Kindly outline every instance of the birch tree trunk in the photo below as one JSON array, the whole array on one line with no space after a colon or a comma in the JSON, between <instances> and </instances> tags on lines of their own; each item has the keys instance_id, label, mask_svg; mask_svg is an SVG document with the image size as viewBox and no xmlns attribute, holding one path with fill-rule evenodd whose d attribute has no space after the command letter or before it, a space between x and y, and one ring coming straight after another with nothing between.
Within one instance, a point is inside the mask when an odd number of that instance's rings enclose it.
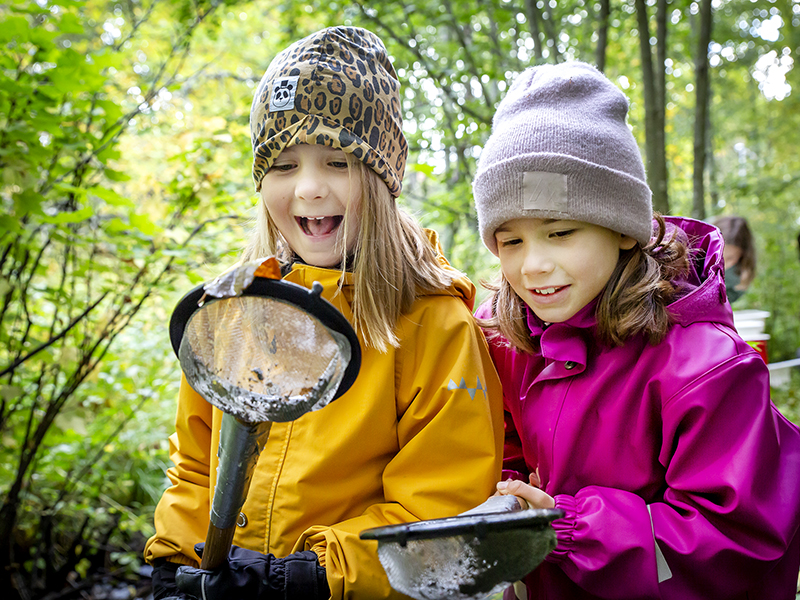
<instances>
[{"instance_id":1,"label":"birch tree trunk","mask_svg":"<svg viewBox=\"0 0 800 600\"><path fill-rule=\"evenodd\" d=\"M650 41L649 17L645 0L635 0L639 33L645 105L645 143L647 174L648 183L653 193L653 208L663 214L668 214L670 210L668 198L668 173L666 161L665 126L665 107L664 62L666 55L666 16L667 4L666 0L659 0L657 11L657 31L663 36L657 40L657 58L660 63L654 66Z\"/></svg>"},{"instance_id":2,"label":"birch tree trunk","mask_svg":"<svg viewBox=\"0 0 800 600\"><path fill-rule=\"evenodd\" d=\"M600 0L600 10L598 16L598 38L595 57L596 67L603 73L605 69L606 54L608 33L608 24L610 12L610 0Z\"/></svg>"},{"instance_id":3,"label":"birch tree trunk","mask_svg":"<svg viewBox=\"0 0 800 600\"><path fill-rule=\"evenodd\" d=\"M711 39L712 23L712 0L701 0L700 15L700 23L695 61L695 92L696 96L694 138L693 177L693 196L692 217L703 220L706 216L704 179L706 160L708 122L709 118L708 113L710 94L708 48Z\"/></svg>"},{"instance_id":4,"label":"birch tree trunk","mask_svg":"<svg viewBox=\"0 0 800 600\"><path fill-rule=\"evenodd\" d=\"M542 45L542 40L540 32L538 19L539 15L536 0L525 0L525 13L529 28L530 33L534 43L534 56L536 57L537 63L542 62L543 58Z\"/></svg>"}]
</instances>

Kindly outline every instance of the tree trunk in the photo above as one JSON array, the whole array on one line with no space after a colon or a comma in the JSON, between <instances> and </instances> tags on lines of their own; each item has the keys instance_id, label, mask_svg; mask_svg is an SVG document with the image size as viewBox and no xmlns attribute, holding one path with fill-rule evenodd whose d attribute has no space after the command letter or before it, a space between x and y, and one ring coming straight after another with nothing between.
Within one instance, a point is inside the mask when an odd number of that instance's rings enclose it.
<instances>
[{"instance_id":1,"label":"tree trunk","mask_svg":"<svg viewBox=\"0 0 800 600\"><path fill-rule=\"evenodd\" d=\"M558 47L557 33L553 25L552 18L552 12L548 10L541 10L538 5L537 0L525 0L525 12L526 18L529 22L531 34L534 39L534 53L539 63L543 58L543 42L549 41L553 43L550 49L553 64L561 62L561 57ZM542 29L538 28L541 23ZM544 32L543 36L540 34Z\"/></svg>"},{"instance_id":2,"label":"tree trunk","mask_svg":"<svg viewBox=\"0 0 800 600\"><path fill-rule=\"evenodd\" d=\"M665 108L663 82L664 63L656 66L659 70L658 76L653 65L648 14L645 0L635 0L639 33L645 105L645 146L648 183L653 193L653 208L664 215L670 213L667 190L667 174L664 127L664 116ZM660 0L664 4L659 4L659 15L666 15L666 1ZM666 47L666 38L658 41Z\"/></svg>"},{"instance_id":3,"label":"tree trunk","mask_svg":"<svg viewBox=\"0 0 800 600\"><path fill-rule=\"evenodd\" d=\"M705 219L706 215L704 181L705 172L710 93L708 51L712 28L712 0L701 0L699 33L695 61L695 90L696 96L694 138L693 185L693 198L692 217L699 219Z\"/></svg>"},{"instance_id":4,"label":"tree trunk","mask_svg":"<svg viewBox=\"0 0 800 600\"><path fill-rule=\"evenodd\" d=\"M13 527L16 522L17 514L17 503L16 499L7 498L0 509L0 583L1 589L5 589L9 595L4 597L14 600L23 596L23 592L17 589L15 576L18 566L14 565L13 531Z\"/></svg>"},{"instance_id":5,"label":"tree trunk","mask_svg":"<svg viewBox=\"0 0 800 600\"><path fill-rule=\"evenodd\" d=\"M552 10L546 2L544 5L544 9L540 14L542 18L542 24L547 38L552 41L552 47L553 63L557 64L562 62L562 57L558 48L558 33L555 29ZM538 3L536 5L538 8Z\"/></svg>"},{"instance_id":6,"label":"tree trunk","mask_svg":"<svg viewBox=\"0 0 800 600\"><path fill-rule=\"evenodd\" d=\"M542 46L542 39L540 34L538 18L538 9L536 5L536 0L525 0L525 12L534 46L534 55L538 64L543 59Z\"/></svg>"},{"instance_id":7,"label":"tree trunk","mask_svg":"<svg viewBox=\"0 0 800 600\"><path fill-rule=\"evenodd\" d=\"M608 23L610 12L610 0L600 0L600 10L598 18L599 25L598 32L598 40L596 50L596 56L595 60L598 70L604 72L605 66L607 45L608 29Z\"/></svg>"},{"instance_id":8,"label":"tree trunk","mask_svg":"<svg viewBox=\"0 0 800 600\"><path fill-rule=\"evenodd\" d=\"M706 161L708 176L709 193L710 203L710 213L713 214L715 213L720 204L720 197L719 186L717 182L717 173L713 141L714 137L713 132L713 125L710 120L707 120L708 126L708 134L707 138L708 142L707 148ZM711 94L709 94L709 106L711 99Z\"/></svg>"},{"instance_id":9,"label":"tree trunk","mask_svg":"<svg viewBox=\"0 0 800 600\"><path fill-rule=\"evenodd\" d=\"M657 85L657 98L663 127L666 93L666 81L667 37L667 14L668 0L658 0L656 12L656 54L657 60L654 73Z\"/></svg>"}]
</instances>

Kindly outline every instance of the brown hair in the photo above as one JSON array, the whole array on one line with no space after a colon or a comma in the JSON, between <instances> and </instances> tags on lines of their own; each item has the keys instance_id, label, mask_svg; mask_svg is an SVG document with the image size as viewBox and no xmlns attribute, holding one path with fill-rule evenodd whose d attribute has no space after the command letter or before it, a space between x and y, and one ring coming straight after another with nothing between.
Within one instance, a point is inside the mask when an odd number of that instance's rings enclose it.
<instances>
[{"instance_id":1,"label":"brown hair","mask_svg":"<svg viewBox=\"0 0 800 600\"><path fill-rule=\"evenodd\" d=\"M746 219L742 217L733 215L727 215L713 218L710 222L719 229L726 244L739 247L743 253L737 264L739 266L740 282L736 289L746 289L754 278L756 270L756 253L754 239Z\"/></svg>"},{"instance_id":2,"label":"brown hair","mask_svg":"<svg viewBox=\"0 0 800 600\"><path fill-rule=\"evenodd\" d=\"M348 256L343 240L347 239L346 218L339 238L342 255L342 271L351 266L355 283L352 307L355 329L360 332L368 345L383 351L389 346L397 347L400 343L394 331L399 317L409 309L418 296L448 288L457 272L444 266L420 225L410 215L399 209L387 186L376 173L350 154L346 153L350 174L360 178L362 193L357 241L352 256ZM243 256L243 262L270 255L287 264L294 260L293 253L270 216L265 203L261 200L257 209L255 228Z\"/></svg>"},{"instance_id":3,"label":"brown hair","mask_svg":"<svg viewBox=\"0 0 800 600\"><path fill-rule=\"evenodd\" d=\"M677 289L673 281L682 277L689 271L688 247L675 232L666 240L666 224L660 215L654 214L657 225L656 237L645 247L636 244L632 249L621 251L619 260L600 297L596 310L598 333L601 341L609 345L620 346L629 338L638 334L644 335L651 344L656 344L664 338L671 324L670 316L667 307L675 298ZM485 286L495 292L491 299L492 317L480 321L482 326L489 329L489 337L503 336L515 349L528 353L536 352L526 320L527 312L525 304L501 273L499 283Z\"/></svg>"}]
</instances>

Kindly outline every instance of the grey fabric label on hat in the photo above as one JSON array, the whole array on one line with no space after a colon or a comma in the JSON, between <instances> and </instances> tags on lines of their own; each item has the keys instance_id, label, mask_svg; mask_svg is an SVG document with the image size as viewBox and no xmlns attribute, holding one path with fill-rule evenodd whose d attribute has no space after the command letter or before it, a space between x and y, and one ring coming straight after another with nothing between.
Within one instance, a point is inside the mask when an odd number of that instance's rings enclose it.
<instances>
[{"instance_id":1,"label":"grey fabric label on hat","mask_svg":"<svg viewBox=\"0 0 800 600\"><path fill-rule=\"evenodd\" d=\"M567 176L559 173L536 171L538 172L523 172L523 209L530 210L542 210L568 212Z\"/></svg>"},{"instance_id":2,"label":"grey fabric label on hat","mask_svg":"<svg viewBox=\"0 0 800 600\"><path fill-rule=\"evenodd\" d=\"M293 109L299 76L292 76L274 80L269 107L269 112L273 112L289 110Z\"/></svg>"}]
</instances>

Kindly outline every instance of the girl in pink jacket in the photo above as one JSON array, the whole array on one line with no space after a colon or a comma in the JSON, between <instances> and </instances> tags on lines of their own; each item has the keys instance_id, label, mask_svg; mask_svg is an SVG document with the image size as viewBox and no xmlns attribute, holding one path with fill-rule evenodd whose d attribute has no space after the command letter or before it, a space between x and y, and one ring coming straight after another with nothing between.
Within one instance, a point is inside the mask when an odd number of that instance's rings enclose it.
<instances>
[{"instance_id":1,"label":"girl in pink jacket","mask_svg":"<svg viewBox=\"0 0 800 600\"><path fill-rule=\"evenodd\" d=\"M528 598L569 599L619 598L722 599L794 599L800 561L800 432L770 403L768 370L760 357L735 331L723 279L722 240L715 228L691 219L652 217L651 195L636 142L626 123L627 98L597 70L583 62L533 67L520 74L497 110L490 138L481 155L473 190L484 244L501 259L502 277L491 299L480 310L503 386L506 415L505 475L497 491L518 496L536 508L562 508L565 516L553 522L559 546L525 581Z\"/></svg>"}]
</instances>

